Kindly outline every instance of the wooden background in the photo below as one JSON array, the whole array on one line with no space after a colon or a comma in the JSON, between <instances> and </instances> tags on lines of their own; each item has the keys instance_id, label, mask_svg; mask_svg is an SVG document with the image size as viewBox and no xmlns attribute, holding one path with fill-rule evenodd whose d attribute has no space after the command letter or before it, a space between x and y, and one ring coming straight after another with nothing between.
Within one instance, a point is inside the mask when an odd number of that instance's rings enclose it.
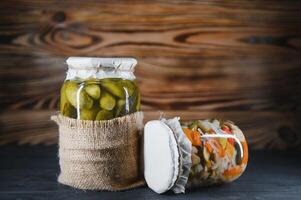
<instances>
[{"instance_id":1,"label":"wooden background","mask_svg":"<svg viewBox=\"0 0 301 200\"><path fill-rule=\"evenodd\" d=\"M223 1L173 1L169 0L115 1L104 1L88 0L84 1L58 0L45 1L39 0L11 0L0 2L0 144L11 143L28 144L52 144L57 142L57 126L48 119L57 109L59 89L64 79L66 68L64 61L67 56L135 56L139 62L136 73L143 96L142 103L147 119L158 118L161 110L167 116L180 115L184 119L219 117L230 119L236 122L244 131L252 148L257 149L268 148L280 149L301 147L301 50L301 1L286 0L254 1L239 0Z\"/></svg>"}]
</instances>

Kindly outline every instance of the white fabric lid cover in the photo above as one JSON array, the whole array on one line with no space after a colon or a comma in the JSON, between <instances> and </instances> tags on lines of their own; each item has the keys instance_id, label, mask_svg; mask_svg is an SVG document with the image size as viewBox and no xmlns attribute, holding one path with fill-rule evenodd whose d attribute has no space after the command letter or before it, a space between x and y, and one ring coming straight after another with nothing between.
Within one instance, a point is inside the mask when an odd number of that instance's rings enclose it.
<instances>
[{"instance_id":1,"label":"white fabric lid cover","mask_svg":"<svg viewBox=\"0 0 301 200\"><path fill-rule=\"evenodd\" d=\"M136 58L124 57L113 57L109 58L103 57L69 57L66 61L68 68L66 80L71 79L80 78L85 79L94 78L98 79L109 78L122 78L132 80L136 78L133 73L137 62Z\"/></svg>"},{"instance_id":2,"label":"white fabric lid cover","mask_svg":"<svg viewBox=\"0 0 301 200\"><path fill-rule=\"evenodd\" d=\"M163 193L169 190L171 190L177 193L185 193L185 186L187 182L191 165L191 143L183 132L178 118L168 120L164 119L160 120L155 120L147 122L144 129L144 175L148 186L157 193Z\"/></svg>"},{"instance_id":3,"label":"white fabric lid cover","mask_svg":"<svg viewBox=\"0 0 301 200\"><path fill-rule=\"evenodd\" d=\"M79 69L99 68L101 67L118 69L119 70L130 71L134 71L134 69L138 61L134 58L126 57L110 57L112 58L106 57L69 57L66 61L67 65L72 68Z\"/></svg>"}]
</instances>

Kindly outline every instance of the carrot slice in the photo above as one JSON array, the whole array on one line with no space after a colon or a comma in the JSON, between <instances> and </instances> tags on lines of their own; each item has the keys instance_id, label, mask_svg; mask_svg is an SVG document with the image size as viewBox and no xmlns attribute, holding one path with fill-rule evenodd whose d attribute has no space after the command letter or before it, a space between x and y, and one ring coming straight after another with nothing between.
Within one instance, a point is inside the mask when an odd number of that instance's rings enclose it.
<instances>
[{"instance_id":1,"label":"carrot slice","mask_svg":"<svg viewBox=\"0 0 301 200\"><path fill-rule=\"evenodd\" d=\"M215 142L219 145L217 145L218 147L218 152L220 157L224 157L225 155L225 151L219 142Z\"/></svg>"},{"instance_id":2,"label":"carrot slice","mask_svg":"<svg viewBox=\"0 0 301 200\"><path fill-rule=\"evenodd\" d=\"M243 151L244 155L243 158L242 163L247 164L248 160L248 147L246 142L242 142L243 147Z\"/></svg>"},{"instance_id":3,"label":"carrot slice","mask_svg":"<svg viewBox=\"0 0 301 200\"><path fill-rule=\"evenodd\" d=\"M208 152L211 153L213 152L213 149L207 140L205 143L205 146Z\"/></svg>"},{"instance_id":4,"label":"carrot slice","mask_svg":"<svg viewBox=\"0 0 301 200\"><path fill-rule=\"evenodd\" d=\"M185 134L192 144L194 146L201 146L201 142L200 135L198 131L192 131L192 130L187 128L183 128L183 130Z\"/></svg>"},{"instance_id":5,"label":"carrot slice","mask_svg":"<svg viewBox=\"0 0 301 200\"><path fill-rule=\"evenodd\" d=\"M228 176L237 176L241 174L242 168L240 167L236 168L234 168L225 170L223 173L223 175Z\"/></svg>"},{"instance_id":6,"label":"carrot slice","mask_svg":"<svg viewBox=\"0 0 301 200\"><path fill-rule=\"evenodd\" d=\"M201 142L200 133L197 131L193 131L191 132L192 144L195 146L201 146Z\"/></svg>"}]
</instances>

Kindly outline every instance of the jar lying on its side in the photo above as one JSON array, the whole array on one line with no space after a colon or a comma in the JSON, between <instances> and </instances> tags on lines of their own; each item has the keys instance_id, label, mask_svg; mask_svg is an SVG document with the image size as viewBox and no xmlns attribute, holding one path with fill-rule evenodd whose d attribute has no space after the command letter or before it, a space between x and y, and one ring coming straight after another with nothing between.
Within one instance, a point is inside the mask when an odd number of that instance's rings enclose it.
<instances>
[{"instance_id":1,"label":"jar lying on its side","mask_svg":"<svg viewBox=\"0 0 301 200\"><path fill-rule=\"evenodd\" d=\"M186 188L201 186L206 186L214 184L218 184L232 181L238 178L245 170L248 160L248 149L246 140L242 132L233 122L214 119L210 120L198 120L181 123L178 118L168 120L164 119L151 121L145 125L144 138L144 172L146 181L149 187L158 193L162 193L171 190L177 193L184 193ZM160 163L160 167L158 169L158 163Z\"/></svg>"},{"instance_id":2,"label":"jar lying on its side","mask_svg":"<svg viewBox=\"0 0 301 200\"><path fill-rule=\"evenodd\" d=\"M71 57L67 59L68 68L67 77L61 89L60 107L60 111L62 115L72 118L84 120L107 120L140 111L140 93L133 72L137 61L132 58L99 58L77 57Z\"/></svg>"},{"instance_id":3,"label":"jar lying on its side","mask_svg":"<svg viewBox=\"0 0 301 200\"><path fill-rule=\"evenodd\" d=\"M248 150L247 143L243 134L239 128L230 121L224 121L215 119L213 120L199 120L183 123L182 128L185 134L192 144L191 157L192 162L187 187L202 186L227 182L230 182L236 179L242 174L246 167L248 159Z\"/></svg>"}]
</instances>

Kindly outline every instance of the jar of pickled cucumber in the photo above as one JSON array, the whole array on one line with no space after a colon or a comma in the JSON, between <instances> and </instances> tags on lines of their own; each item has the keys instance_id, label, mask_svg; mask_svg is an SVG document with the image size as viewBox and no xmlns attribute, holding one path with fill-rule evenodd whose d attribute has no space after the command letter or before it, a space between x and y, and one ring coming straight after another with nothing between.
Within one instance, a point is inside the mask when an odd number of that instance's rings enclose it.
<instances>
[{"instance_id":1,"label":"jar of pickled cucumber","mask_svg":"<svg viewBox=\"0 0 301 200\"><path fill-rule=\"evenodd\" d=\"M61 89L60 104L60 113L64 116L76 119L87 120L107 120L130 114L140 110L140 94L134 74L133 74L135 66L137 63L136 59L132 58L102 58L80 57L71 57L67 59L68 70L66 78Z\"/></svg>"}]
</instances>

